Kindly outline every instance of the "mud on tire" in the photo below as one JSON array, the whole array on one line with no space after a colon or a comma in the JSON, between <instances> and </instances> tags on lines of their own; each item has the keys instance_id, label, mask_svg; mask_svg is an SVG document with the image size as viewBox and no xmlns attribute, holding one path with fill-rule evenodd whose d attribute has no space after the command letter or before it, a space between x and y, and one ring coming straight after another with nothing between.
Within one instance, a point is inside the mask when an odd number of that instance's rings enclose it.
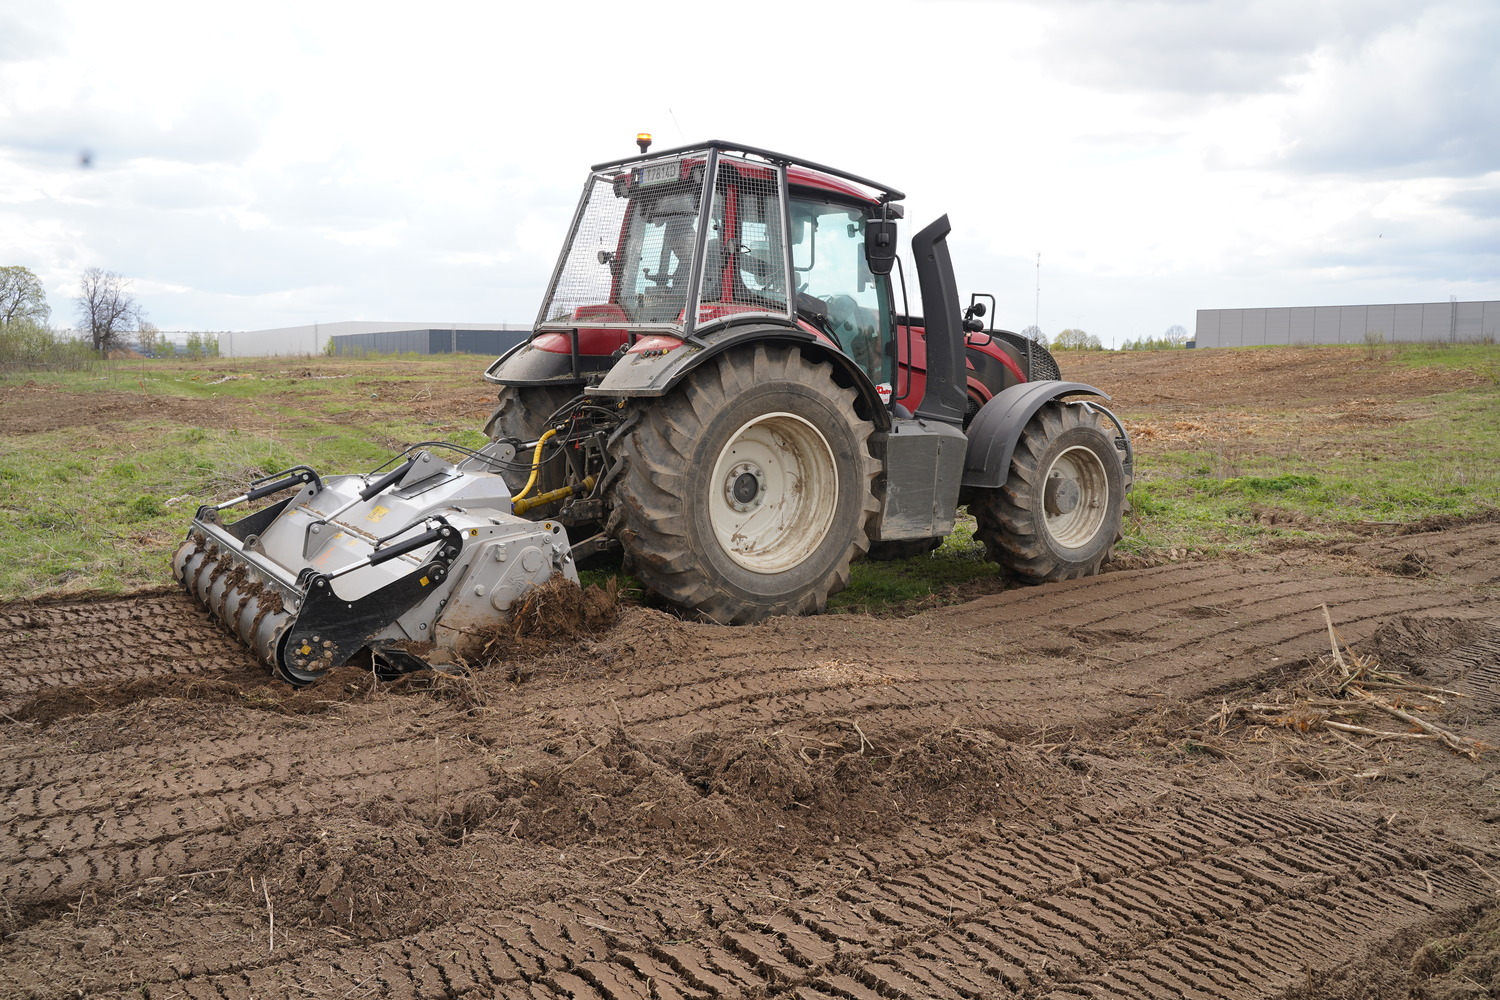
<instances>
[{"instance_id":1,"label":"mud on tire","mask_svg":"<svg viewBox=\"0 0 1500 1000\"><path fill-rule=\"evenodd\" d=\"M831 366L811 362L791 348L759 345L729 352L699 368L671 396L646 402L611 446L623 466L611 486L609 533L623 545L627 567L648 587L675 605L721 623L747 623L778 614L804 614L822 610L828 597L848 586L849 563L867 550L869 522L879 507L872 491L878 466L869 451L870 425L855 413L855 393L834 383Z\"/></svg>"},{"instance_id":2,"label":"mud on tire","mask_svg":"<svg viewBox=\"0 0 1500 1000\"><path fill-rule=\"evenodd\" d=\"M1028 584L1057 581L1097 574L1121 535L1124 495L1128 486L1120 454L1115 444L1112 425L1085 406L1054 401L1044 405L1028 423L1016 445L1006 483L998 489L986 490L969 504L977 522L976 535L984 545L988 557Z\"/></svg>"}]
</instances>

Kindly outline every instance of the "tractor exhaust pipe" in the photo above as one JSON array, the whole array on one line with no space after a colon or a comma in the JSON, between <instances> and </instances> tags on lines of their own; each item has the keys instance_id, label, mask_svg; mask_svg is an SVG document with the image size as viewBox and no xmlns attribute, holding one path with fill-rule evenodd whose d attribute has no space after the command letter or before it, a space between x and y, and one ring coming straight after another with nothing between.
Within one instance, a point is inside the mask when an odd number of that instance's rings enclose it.
<instances>
[{"instance_id":1,"label":"tractor exhaust pipe","mask_svg":"<svg viewBox=\"0 0 1500 1000\"><path fill-rule=\"evenodd\" d=\"M912 250L922 298L926 335L927 367L927 387L914 416L962 426L966 403L966 370L964 340L959 313L959 297L946 238L952 229L946 213L912 237Z\"/></svg>"}]
</instances>

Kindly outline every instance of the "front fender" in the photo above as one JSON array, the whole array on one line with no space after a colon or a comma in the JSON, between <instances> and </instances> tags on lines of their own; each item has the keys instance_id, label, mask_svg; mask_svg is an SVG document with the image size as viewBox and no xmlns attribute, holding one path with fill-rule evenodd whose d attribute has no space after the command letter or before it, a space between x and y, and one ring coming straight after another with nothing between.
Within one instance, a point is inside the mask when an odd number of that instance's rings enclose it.
<instances>
[{"instance_id":1,"label":"front fender","mask_svg":"<svg viewBox=\"0 0 1500 1000\"><path fill-rule=\"evenodd\" d=\"M1069 395L1090 395L1108 399L1108 395L1089 385L1074 382L1038 381L1014 385L998 393L980 408L967 429L968 443L962 484L963 488L998 488L1006 483L1015 446L1026 425L1039 409L1052 400Z\"/></svg>"},{"instance_id":2,"label":"front fender","mask_svg":"<svg viewBox=\"0 0 1500 1000\"><path fill-rule=\"evenodd\" d=\"M508 386L563 385L580 386L590 379L607 370L618 360L616 355L567 354L537 349L529 339L508 350L489 366L482 377L488 382Z\"/></svg>"}]
</instances>

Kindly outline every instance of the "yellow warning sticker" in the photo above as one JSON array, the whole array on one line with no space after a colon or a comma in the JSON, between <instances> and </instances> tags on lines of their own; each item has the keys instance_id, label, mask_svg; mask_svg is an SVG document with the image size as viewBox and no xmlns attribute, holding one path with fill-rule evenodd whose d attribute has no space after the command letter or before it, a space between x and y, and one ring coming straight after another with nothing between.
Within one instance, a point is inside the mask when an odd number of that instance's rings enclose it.
<instances>
[{"instance_id":1,"label":"yellow warning sticker","mask_svg":"<svg viewBox=\"0 0 1500 1000\"><path fill-rule=\"evenodd\" d=\"M376 505L367 516L367 521L372 522L379 522L385 515L389 513L389 508L382 506Z\"/></svg>"},{"instance_id":2,"label":"yellow warning sticker","mask_svg":"<svg viewBox=\"0 0 1500 1000\"><path fill-rule=\"evenodd\" d=\"M425 587L429 585L429 578L424 576L425 577L420 578L420 585Z\"/></svg>"}]
</instances>

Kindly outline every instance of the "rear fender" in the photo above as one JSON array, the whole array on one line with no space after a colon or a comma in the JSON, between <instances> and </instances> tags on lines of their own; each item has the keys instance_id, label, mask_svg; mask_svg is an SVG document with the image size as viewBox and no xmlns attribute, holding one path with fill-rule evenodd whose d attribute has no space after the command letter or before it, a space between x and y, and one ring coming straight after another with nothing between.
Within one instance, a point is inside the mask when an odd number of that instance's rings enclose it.
<instances>
[{"instance_id":1,"label":"rear fender","mask_svg":"<svg viewBox=\"0 0 1500 1000\"><path fill-rule=\"evenodd\" d=\"M744 325L725 327L699 335L673 349L627 354L616 362L601 383L589 390L591 395L611 397L660 397L670 392L696 368L728 350L747 344L762 343L789 344L813 360L829 362L835 368L839 382L853 387L865 413L869 414L877 429L889 429L891 417L874 384L851 358L809 333L784 326Z\"/></svg>"},{"instance_id":2,"label":"rear fender","mask_svg":"<svg viewBox=\"0 0 1500 1000\"><path fill-rule=\"evenodd\" d=\"M1039 381L1018 384L1003 390L981 407L967 429L968 445L962 484L964 488L998 488L1006 483L1015 446L1026 425L1039 409L1047 403L1068 395L1089 395L1109 399L1108 395L1089 385L1071 382ZM1080 401L1080 405L1088 405L1108 416L1115 424L1124 442L1126 471L1129 475L1133 457L1128 439L1119 421L1104 407Z\"/></svg>"}]
</instances>

